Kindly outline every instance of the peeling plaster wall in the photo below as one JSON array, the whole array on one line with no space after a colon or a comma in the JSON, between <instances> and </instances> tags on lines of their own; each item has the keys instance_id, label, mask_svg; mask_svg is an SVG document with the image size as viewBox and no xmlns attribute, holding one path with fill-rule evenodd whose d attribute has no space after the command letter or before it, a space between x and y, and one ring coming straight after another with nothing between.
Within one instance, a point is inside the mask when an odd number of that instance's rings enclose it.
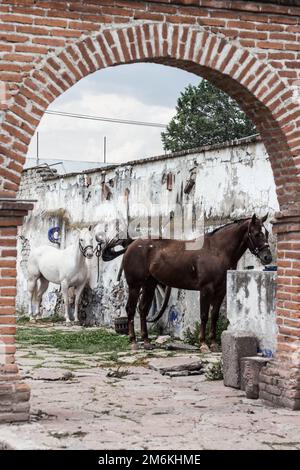
<instances>
[{"instance_id":1,"label":"peeling plaster wall","mask_svg":"<svg viewBox=\"0 0 300 470\"><path fill-rule=\"evenodd\" d=\"M278 330L276 322L276 310L275 306L276 290L276 272L269 272L252 270L250 271L227 271L227 317L230 323L229 330L234 331L243 331L255 334L258 340L260 352L265 356L272 357L276 351Z\"/></svg>"},{"instance_id":2,"label":"peeling plaster wall","mask_svg":"<svg viewBox=\"0 0 300 470\"><path fill-rule=\"evenodd\" d=\"M73 241L77 227L100 224L108 238L115 236L117 227L125 229L129 219L136 235L149 233L149 215L151 211L152 234L167 237L172 233L170 214L176 213L175 237L191 239L200 234L202 220L207 231L235 219L250 216L255 212L260 216L269 211L270 217L279 209L271 166L263 144L260 140L251 138L225 145L206 147L185 153L184 152L141 160L129 164L115 165L89 170L84 173L61 176L39 174L40 170L32 169L24 171L18 197L24 199L37 199L35 209L26 219L24 224L20 229L18 247L18 288L17 305L20 312L26 313L27 308L26 277L26 263L30 249L48 242L47 235L49 228L59 224L62 229L62 247L67 246ZM90 286L93 293L85 301L84 316L88 324L98 323L111 324L114 317L123 313L126 299L126 282L116 283L121 261L120 257L109 263L100 263L100 282L97 287L97 261L95 257L90 263ZM162 323L164 331L181 335L185 328L194 326L195 321L199 320L199 296L197 292L179 291L174 289ZM44 297L44 311L51 314L57 296L57 288L51 285ZM240 267L251 266L263 269L248 251L240 263ZM185 192L189 180L192 180L189 194Z\"/></svg>"}]
</instances>

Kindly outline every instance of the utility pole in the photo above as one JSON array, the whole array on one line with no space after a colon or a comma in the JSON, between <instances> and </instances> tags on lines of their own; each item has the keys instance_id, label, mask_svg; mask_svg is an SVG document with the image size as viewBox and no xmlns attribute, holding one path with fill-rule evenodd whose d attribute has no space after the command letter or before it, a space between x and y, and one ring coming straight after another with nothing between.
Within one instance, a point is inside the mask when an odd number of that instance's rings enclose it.
<instances>
[{"instance_id":1,"label":"utility pole","mask_svg":"<svg viewBox=\"0 0 300 470\"><path fill-rule=\"evenodd\" d=\"M105 163L106 163L107 155L107 138L108 137L104 136L103 148L104 162Z\"/></svg>"}]
</instances>

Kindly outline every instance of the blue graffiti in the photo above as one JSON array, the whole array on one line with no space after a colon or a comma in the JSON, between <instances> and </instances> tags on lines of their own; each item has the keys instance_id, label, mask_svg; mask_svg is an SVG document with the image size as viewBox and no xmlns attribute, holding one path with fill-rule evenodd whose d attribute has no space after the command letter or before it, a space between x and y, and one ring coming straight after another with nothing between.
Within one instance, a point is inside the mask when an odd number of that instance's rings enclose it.
<instances>
[{"instance_id":1,"label":"blue graffiti","mask_svg":"<svg viewBox=\"0 0 300 470\"><path fill-rule=\"evenodd\" d=\"M271 358L273 357L273 353L272 350L268 349L259 349L258 351L262 356L267 358Z\"/></svg>"},{"instance_id":2,"label":"blue graffiti","mask_svg":"<svg viewBox=\"0 0 300 470\"><path fill-rule=\"evenodd\" d=\"M169 313L169 321L175 323L177 323L179 315L179 314L175 308L173 307L171 307Z\"/></svg>"},{"instance_id":3,"label":"blue graffiti","mask_svg":"<svg viewBox=\"0 0 300 470\"><path fill-rule=\"evenodd\" d=\"M59 226L55 227L53 227L48 230L48 238L51 243L60 244L60 232L61 230Z\"/></svg>"}]
</instances>

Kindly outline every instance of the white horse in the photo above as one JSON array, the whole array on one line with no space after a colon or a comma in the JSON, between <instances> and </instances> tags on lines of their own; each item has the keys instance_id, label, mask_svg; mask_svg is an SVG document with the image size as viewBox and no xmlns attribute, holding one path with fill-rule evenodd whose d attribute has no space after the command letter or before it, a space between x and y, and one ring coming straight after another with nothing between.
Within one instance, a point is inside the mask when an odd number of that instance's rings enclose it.
<instances>
[{"instance_id":1,"label":"white horse","mask_svg":"<svg viewBox=\"0 0 300 470\"><path fill-rule=\"evenodd\" d=\"M78 308L80 297L88 279L88 267L86 258L93 258L93 241L92 226L79 230L78 237L74 243L64 250L60 250L48 245L44 245L32 250L28 262L28 281L29 303L29 316L31 319L33 315L32 306L34 297L36 298L37 306L37 314L39 316L42 297L50 282L61 285L62 292L65 306L65 321L70 324L68 288L75 287L75 303L74 320L78 323Z\"/></svg>"}]
</instances>

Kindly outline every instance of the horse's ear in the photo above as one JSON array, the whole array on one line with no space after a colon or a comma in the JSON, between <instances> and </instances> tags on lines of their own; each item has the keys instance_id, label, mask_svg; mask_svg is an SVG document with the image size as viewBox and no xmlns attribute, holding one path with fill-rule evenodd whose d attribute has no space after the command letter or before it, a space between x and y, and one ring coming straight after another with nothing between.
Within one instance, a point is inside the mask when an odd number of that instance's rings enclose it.
<instances>
[{"instance_id":1,"label":"horse's ear","mask_svg":"<svg viewBox=\"0 0 300 470\"><path fill-rule=\"evenodd\" d=\"M90 231L92 231L92 227L93 228L91 224L88 229Z\"/></svg>"},{"instance_id":2,"label":"horse's ear","mask_svg":"<svg viewBox=\"0 0 300 470\"><path fill-rule=\"evenodd\" d=\"M254 224L255 224L257 217L255 213L252 217L251 223L252 222Z\"/></svg>"},{"instance_id":3,"label":"horse's ear","mask_svg":"<svg viewBox=\"0 0 300 470\"><path fill-rule=\"evenodd\" d=\"M265 224L263 223L267 220L268 216L268 212L264 217L263 216L261 220L262 224Z\"/></svg>"}]
</instances>

